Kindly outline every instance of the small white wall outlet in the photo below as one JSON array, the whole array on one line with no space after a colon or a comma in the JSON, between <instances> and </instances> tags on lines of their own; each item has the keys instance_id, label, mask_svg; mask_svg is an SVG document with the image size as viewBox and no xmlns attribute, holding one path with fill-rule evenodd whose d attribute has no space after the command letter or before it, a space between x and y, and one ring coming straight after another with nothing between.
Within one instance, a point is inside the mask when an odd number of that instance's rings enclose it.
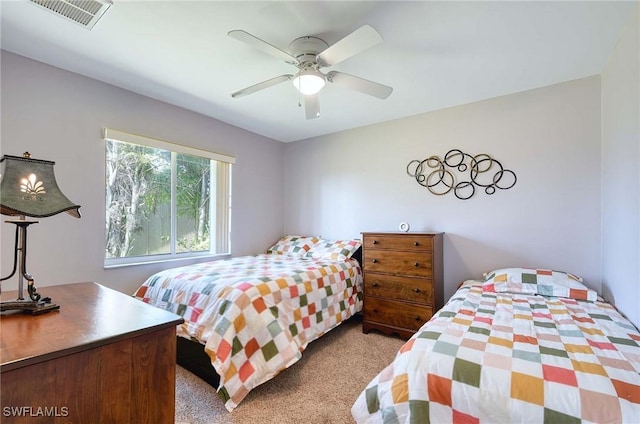
<instances>
[{"instance_id":1,"label":"small white wall outlet","mask_svg":"<svg viewBox=\"0 0 640 424\"><path fill-rule=\"evenodd\" d=\"M405 222L401 222L399 225L399 230L404 232L408 232L410 228L410 226L409 224Z\"/></svg>"}]
</instances>

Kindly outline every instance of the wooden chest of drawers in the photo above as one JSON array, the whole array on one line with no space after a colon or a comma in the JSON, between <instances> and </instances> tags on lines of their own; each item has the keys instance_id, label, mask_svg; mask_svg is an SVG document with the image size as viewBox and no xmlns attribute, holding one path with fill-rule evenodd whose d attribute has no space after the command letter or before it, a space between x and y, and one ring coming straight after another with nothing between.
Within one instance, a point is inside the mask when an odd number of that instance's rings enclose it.
<instances>
[{"instance_id":1,"label":"wooden chest of drawers","mask_svg":"<svg viewBox=\"0 0 640 424\"><path fill-rule=\"evenodd\" d=\"M94 283L90 282L43 287L42 291L53 298L62 308L58 311L34 316L8 312L0 315L0 360L2 423L92 423L124 423L173 424L175 420L176 326L183 322L182 317L139 301L128 295ZM2 300L13 300L17 298L17 292L2 292Z\"/></svg>"},{"instance_id":2,"label":"wooden chest of drawers","mask_svg":"<svg viewBox=\"0 0 640 424\"><path fill-rule=\"evenodd\" d=\"M407 339L426 322L430 319L433 314L443 306L443 233L419 233L363 232L364 305L363 310L363 332L368 333L372 328L388 334L395 333Z\"/></svg>"}]
</instances>

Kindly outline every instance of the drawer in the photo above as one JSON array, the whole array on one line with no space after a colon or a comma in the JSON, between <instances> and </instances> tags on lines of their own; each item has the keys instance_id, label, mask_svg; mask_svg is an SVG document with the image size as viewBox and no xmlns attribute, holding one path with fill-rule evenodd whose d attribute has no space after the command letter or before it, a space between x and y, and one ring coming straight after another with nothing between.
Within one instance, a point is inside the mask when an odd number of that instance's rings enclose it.
<instances>
[{"instance_id":1,"label":"drawer","mask_svg":"<svg viewBox=\"0 0 640 424\"><path fill-rule=\"evenodd\" d=\"M432 317L432 307L409 304L397 301L380 299L366 296L363 311L363 320L376 322L392 326L410 329L414 331L418 329Z\"/></svg>"},{"instance_id":2,"label":"drawer","mask_svg":"<svg viewBox=\"0 0 640 424\"><path fill-rule=\"evenodd\" d=\"M363 236L363 245L366 250L371 248L376 249L403 250L424 252L433 250L433 237L426 235L412 235L409 233L400 235L378 234L373 234L365 233Z\"/></svg>"},{"instance_id":3,"label":"drawer","mask_svg":"<svg viewBox=\"0 0 640 424\"><path fill-rule=\"evenodd\" d=\"M377 272L425 277L432 278L432 256L428 254L416 252L392 251L386 251L370 249L365 249L363 253L363 263L365 272Z\"/></svg>"},{"instance_id":4,"label":"drawer","mask_svg":"<svg viewBox=\"0 0 640 424\"><path fill-rule=\"evenodd\" d=\"M382 274L378 274L367 272L364 281L364 290L365 296L374 296L389 299L394 299L407 301L427 305L432 305L433 291L433 285L431 279L408 277L402 277Z\"/></svg>"}]
</instances>

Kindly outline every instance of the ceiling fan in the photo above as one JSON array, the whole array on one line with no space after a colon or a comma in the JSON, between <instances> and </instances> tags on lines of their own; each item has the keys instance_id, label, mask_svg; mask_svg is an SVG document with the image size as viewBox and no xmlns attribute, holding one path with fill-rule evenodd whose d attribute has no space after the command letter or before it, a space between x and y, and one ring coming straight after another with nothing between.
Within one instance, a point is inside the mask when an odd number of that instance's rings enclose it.
<instances>
[{"instance_id":1,"label":"ceiling fan","mask_svg":"<svg viewBox=\"0 0 640 424\"><path fill-rule=\"evenodd\" d=\"M321 68L335 65L361 52L382 42L382 37L372 26L364 25L330 46L322 39L312 36L305 36L297 38L288 45L290 53L278 48L243 30L232 30L227 35L297 67L299 72L292 74L287 74L275 77L237 91L231 94L234 99L257 92L285 81L292 80L293 84L304 97L306 119L313 119L320 116L318 93L325 85L327 81L342 87L354 90L385 100L391 93L393 89L388 86L352 75L336 71L321 73Z\"/></svg>"}]
</instances>

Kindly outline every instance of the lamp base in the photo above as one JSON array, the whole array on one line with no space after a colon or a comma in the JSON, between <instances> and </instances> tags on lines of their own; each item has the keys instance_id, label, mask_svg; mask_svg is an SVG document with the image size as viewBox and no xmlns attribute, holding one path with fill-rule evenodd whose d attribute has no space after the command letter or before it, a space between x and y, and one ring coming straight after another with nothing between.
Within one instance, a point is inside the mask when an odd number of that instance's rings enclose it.
<instances>
[{"instance_id":1,"label":"lamp base","mask_svg":"<svg viewBox=\"0 0 640 424\"><path fill-rule=\"evenodd\" d=\"M18 300L15 301L6 301L0 302L0 311L15 310L20 310L26 313L33 315L38 315L43 313L61 309L59 305L51 303L46 303L42 301Z\"/></svg>"}]
</instances>

